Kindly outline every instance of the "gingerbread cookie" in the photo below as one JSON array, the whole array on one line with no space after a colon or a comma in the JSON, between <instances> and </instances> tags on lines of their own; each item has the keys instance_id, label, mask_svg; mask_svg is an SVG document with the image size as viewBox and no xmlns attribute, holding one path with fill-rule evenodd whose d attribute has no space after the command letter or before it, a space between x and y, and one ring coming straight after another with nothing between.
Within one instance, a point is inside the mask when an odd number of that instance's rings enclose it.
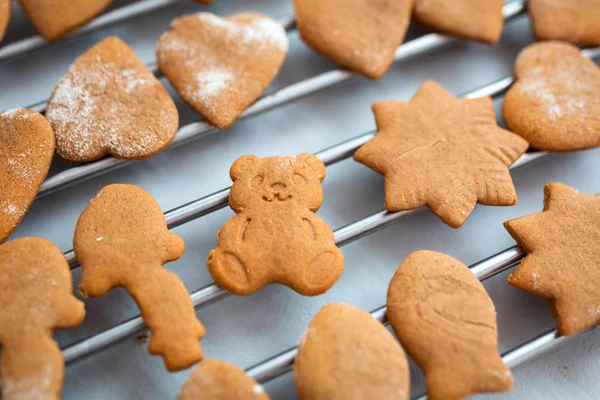
<instances>
[{"instance_id":1,"label":"gingerbread cookie","mask_svg":"<svg viewBox=\"0 0 600 400\"><path fill-rule=\"evenodd\" d=\"M353 158L385 176L385 197L386 209L393 212L414 209L426 205L447 224L454 228L462 226L477 202L487 205L514 205L517 201L517 196L507 168L526 151L528 144L521 138L497 126L491 98L456 99L435 82L425 82L409 102L388 101L376 102L373 106L378 132L376 136L356 151Z\"/></svg>"},{"instance_id":2,"label":"gingerbread cookie","mask_svg":"<svg viewBox=\"0 0 600 400\"><path fill-rule=\"evenodd\" d=\"M304 295L317 295L325 292L336 282L343 272L343 257L341 251L336 247L333 232L329 226L314 213L319 209L323 199L322 182L325 176L325 165L316 157L306 152L296 157L270 157L261 159L251 155L241 157L231 166L230 175L234 183L229 196L229 205L237 215L228 220L217 234L218 247L210 252L207 267L215 281L229 291L239 295L249 295L272 283L283 284Z\"/></svg>"},{"instance_id":3,"label":"gingerbread cookie","mask_svg":"<svg viewBox=\"0 0 600 400\"><path fill-rule=\"evenodd\" d=\"M542 212L530 215L505 222L505 228L527 254L514 273L509 276L508 283L536 295L547 299L557 323L557 329L561 335L571 335L600 324L600 294L598 290L600 283L600 194L589 196L567 186L557 183L550 183L545 186L544 207Z\"/></svg>"},{"instance_id":4,"label":"gingerbread cookie","mask_svg":"<svg viewBox=\"0 0 600 400\"><path fill-rule=\"evenodd\" d=\"M542 42L530 45L519 54L515 66L516 82L506 94L503 104L503 117L509 129L523 137L534 147L540 150L554 151L558 152L580 150L600 146L600 70L594 62L582 56L577 47L568 44L556 42Z\"/></svg>"},{"instance_id":5,"label":"gingerbread cookie","mask_svg":"<svg viewBox=\"0 0 600 400\"><path fill-rule=\"evenodd\" d=\"M368 313L355 307L339 303L330 303L319 310L310 323L299 344L294 369L294 379L297 390L302 400L317 400L408 399L410 392L409 368L403 350L389 331Z\"/></svg>"},{"instance_id":6,"label":"gingerbread cookie","mask_svg":"<svg viewBox=\"0 0 600 400\"><path fill-rule=\"evenodd\" d=\"M97 44L77 59L60 81L48 101L46 116L56 132L56 151L62 157L73 162L84 162L96 160L108 154L119 158L132 159L146 158L160 152L170 144L176 134L178 126L178 113L174 103L164 88L129 47L117 37L110 37Z\"/></svg>"},{"instance_id":7,"label":"gingerbread cookie","mask_svg":"<svg viewBox=\"0 0 600 400\"><path fill-rule=\"evenodd\" d=\"M600 21L600 0L528 0L527 4L531 18L532 25L535 36L541 40L557 40L570 42L581 45L600 45L600 26L597 21Z\"/></svg>"},{"instance_id":8,"label":"gingerbread cookie","mask_svg":"<svg viewBox=\"0 0 600 400\"><path fill-rule=\"evenodd\" d=\"M269 396L264 391L263 387L250 377L242 370L232 365L222 361L214 360L205 360L196 367L187 380L178 396L177 400L197 400L201 399L214 400L269 400Z\"/></svg>"},{"instance_id":9,"label":"gingerbread cookie","mask_svg":"<svg viewBox=\"0 0 600 400\"><path fill-rule=\"evenodd\" d=\"M37 112L21 108L7 111L0 113L0 243L4 242L22 219L35 198L49 170L54 151L54 132L44 117Z\"/></svg>"},{"instance_id":10,"label":"gingerbread cookie","mask_svg":"<svg viewBox=\"0 0 600 400\"><path fill-rule=\"evenodd\" d=\"M10 19L11 15L11 0L0 0L0 42L4 35Z\"/></svg>"},{"instance_id":11,"label":"gingerbread cookie","mask_svg":"<svg viewBox=\"0 0 600 400\"><path fill-rule=\"evenodd\" d=\"M33 24L43 37L49 41L56 41L66 36L73 31L89 22L99 14L110 4L112 0L87 0L83 1L63 0L19 0L19 2Z\"/></svg>"},{"instance_id":12,"label":"gingerbread cookie","mask_svg":"<svg viewBox=\"0 0 600 400\"><path fill-rule=\"evenodd\" d=\"M277 74L283 63L288 49L288 40L285 30L280 24L268 17L258 14L243 13L223 18L209 13L198 13L176 19L171 23L170 30L160 37L156 49L159 67L183 99L207 120L219 129L224 129L232 125L245 109L253 103L265 90Z\"/></svg>"},{"instance_id":13,"label":"gingerbread cookie","mask_svg":"<svg viewBox=\"0 0 600 400\"><path fill-rule=\"evenodd\" d=\"M141 309L144 322L152 334L148 349L150 354L161 354L169 372L186 368L201 360L204 354L198 340L205 335L205 329L197 318L188 292L179 277L162 266L167 262L177 260L184 252L184 242L180 237L168 231L163 213L153 197L141 188L130 185L110 185L103 188L82 213L77 223L74 238L74 252L83 270L79 290L83 297L101 297L114 287L123 287L129 292Z\"/></svg>"},{"instance_id":14,"label":"gingerbread cookie","mask_svg":"<svg viewBox=\"0 0 600 400\"><path fill-rule=\"evenodd\" d=\"M294 0L297 26L301 39L312 49L335 62L371 79L377 79L384 75L392 63L396 49L403 41L409 23L413 0L331 0L327 1L317 0Z\"/></svg>"},{"instance_id":15,"label":"gingerbread cookie","mask_svg":"<svg viewBox=\"0 0 600 400\"><path fill-rule=\"evenodd\" d=\"M42 238L25 238L14 240L0 246L0 344L2 348L0 363L0 373L2 381L2 400L43 399L60 400L64 377L64 361L58 345L52 338L52 331L57 328L74 328L82 322L85 313L83 304L72 295L72 279L68 263L61 251L52 243Z\"/></svg>"},{"instance_id":16,"label":"gingerbread cookie","mask_svg":"<svg viewBox=\"0 0 600 400\"><path fill-rule=\"evenodd\" d=\"M491 44L498 42L502 32L504 20L502 9L503 9L504 0L415 0L413 15L416 21L439 31L445 33L463 38Z\"/></svg>"},{"instance_id":17,"label":"gingerbread cookie","mask_svg":"<svg viewBox=\"0 0 600 400\"><path fill-rule=\"evenodd\" d=\"M396 334L411 357L423 370L426 378L427 394L430 399L460 399L476 393L509 391L513 385L513 379L509 369L504 364L497 350L497 336L496 313L494 306L483 286L467 267L450 256L432 251L417 251L408 256L401 264L391 281L387 297L387 316Z\"/></svg>"}]
</instances>

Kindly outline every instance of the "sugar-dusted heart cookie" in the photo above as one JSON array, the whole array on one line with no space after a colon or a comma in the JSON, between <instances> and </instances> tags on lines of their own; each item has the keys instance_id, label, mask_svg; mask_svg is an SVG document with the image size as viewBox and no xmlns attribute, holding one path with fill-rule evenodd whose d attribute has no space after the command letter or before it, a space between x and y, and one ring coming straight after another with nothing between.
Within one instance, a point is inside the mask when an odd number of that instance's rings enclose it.
<instances>
[{"instance_id":1,"label":"sugar-dusted heart cookie","mask_svg":"<svg viewBox=\"0 0 600 400\"><path fill-rule=\"evenodd\" d=\"M119 158L138 159L151 156L161 151L169 145L177 132L178 124L178 111L166 90L129 47L117 37L110 37L97 44L77 59L58 83L48 102L46 116L56 132L56 151L62 157L73 162L84 162L96 160L108 154Z\"/></svg>"},{"instance_id":2,"label":"sugar-dusted heart cookie","mask_svg":"<svg viewBox=\"0 0 600 400\"><path fill-rule=\"evenodd\" d=\"M387 297L387 316L395 332L407 352L425 373L428 398L433 400L448 399L461 399L476 393L510 391L513 385L513 377L498 353L496 314L494 306L483 286L468 267L447 255L431 251L417 251L408 256L401 264L391 281Z\"/></svg>"},{"instance_id":3,"label":"sugar-dusted heart cookie","mask_svg":"<svg viewBox=\"0 0 600 400\"><path fill-rule=\"evenodd\" d=\"M54 151L54 132L44 117L37 112L22 108L7 111L0 113L0 243L4 242L9 235L20 222L29 208L37 194L49 170Z\"/></svg>"},{"instance_id":4,"label":"sugar-dusted heart cookie","mask_svg":"<svg viewBox=\"0 0 600 400\"><path fill-rule=\"evenodd\" d=\"M0 0L0 42L4 35L10 19L11 13L11 0Z\"/></svg>"},{"instance_id":5,"label":"sugar-dusted heart cookie","mask_svg":"<svg viewBox=\"0 0 600 400\"><path fill-rule=\"evenodd\" d=\"M315 51L337 63L369 78L376 79L384 75L392 63L396 49L403 41L408 25L414 0L294 0L298 31L303 41Z\"/></svg>"},{"instance_id":6,"label":"sugar-dusted heart cookie","mask_svg":"<svg viewBox=\"0 0 600 400\"><path fill-rule=\"evenodd\" d=\"M442 32L464 38L492 44L497 42L501 35L504 20L502 11L504 0L415 0L413 15L416 21Z\"/></svg>"},{"instance_id":7,"label":"sugar-dusted heart cookie","mask_svg":"<svg viewBox=\"0 0 600 400\"><path fill-rule=\"evenodd\" d=\"M373 106L378 132L376 136L356 151L353 158L385 176L385 205L387 210L394 212L418 208L426 205L441 219L453 228L462 226L471 213L476 203L488 205L507 206L516 204L517 198L508 167L524 153L529 145L519 136L498 127L491 98L457 99L435 82L429 81L424 83L409 102L390 101L376 102Z\"/></svg>"},{"instance_id":8,"label":"sugar-dusted heart cookie","mask_svg":"<svg viewBox=\"0 0 600 400\"><path fill-rule=\"evenodd\" d=\"M319 400L408 399L410 392L409 368L404 352L397 341L385 327L368 313L355 307L339 303L329 303L319 310L312 320L300 341L294 368L295 385L302 400Z\"/></svg>"},{"instance_id":9,"label":"sugar-dusted heart cookie","mask_svg":"<svg viewBox=\"0 0 600 400\"><path fill-rule=\"evenodd\" d=\"M535 149L557 152L580 150L600 146L600 70L594 62L582 56L577 47L568 44L557 42L539 42L526 47L518 56L515 66L516 81L506 95L503 104L503 117L509 129L526 139Z\"/></svg>"},{"instance_id":10,"label":"sugar-dusted heart cookie","mask_svg":"<svg viewBox=\"0 0 600 400\"><path fill-rule=\"evenodd\" d=\"M0 374L2 382L2 400L42 399L47 400L60 400L64 378L64 361L58 345L52 338L52 331L57 328L74 328L82 322L85 313L83 304L72 295L72 279L68 263L61 251L52 243L42 238L24 238L11 241L0 246L0 343L2 350L0 361Z\"/></svg>"},{"instance_id":11,"label":"sugar-dusted heart cookie","mask_svg":"<svg viewBox=\"0 0 600 400\"><path fill-rule=\"evenodd\" d=\"M235 122L242 112L262 94L277 74L283 63L288 49L288 42L285 30L279 23L263 15L244 13L222 18L209 13L198 13L176 19L171 23L170 30L159 38L156 49L159 67L183 99L211 123L220 129L225 129Z\"/></svg>"},{"instance_id":12,"label":"sugar-dusted heart cookie","mask_svg":"<svg viewBox=\"0 0 600 400\"><path fill-rule=\"evenodd\" d=\"M59 40L81 26L89 22L99 14L110 4L112 0L81 0L77 1L69 0L19 0L19 2L35 27L46 40L53 41Z\"/></svg>"},{"instance_id":13,"label":"sugar-dusted heart cookie","mask_svg":"<svg viewBox=\"0 0 600 400\"><path fill-rule=\"evenodd\" d=\"M527 254L515 271L508 279L509 284L546 299L556 320L557 328L561 335L571 335L600 324L600 237L600 193L593 196L587 195L567 186L557 183L549 183L544 188L544 211L505 222L505 228Z\"/></svg>"},{"instance_id":14,"label":"sugar-dusted heart cookie","mask_svg":"<svg viewBox=\"0 0 600 400\"><path fill-rule=\"evenodd\" d=\"M205 329L196 316L192 301L184 285L176 275L163 267L165 263L179 258L184 252L184 243L181 238L168 230L161 208L150 194L138 187L130 185L110 185L103 188L85 209L78 220L74 236L74 252L82 268L82 275L79 287L80 293L86 297L101 297L114 287L122 287L129 292L141 309L144 322L152 334L148 349L150 353L162 355L168 371L175 371L189 367L202 359L203 353L199 341L205 334Z\"/></svg>"},{"instance_id":15,"label":"sugar-dusted heart cookie","mask_svg":"<svg viewBox=\"0 0 600 400\"><path fill-rule=\"evenodd\" d=\"M177 400L197 400L201 399L214 400L269 400L269 396L265 392L262 386L249 376L242 370L235 366L219 360L205 360L199 364L190 375L188 379L182 388Z\"/></svg>"},{"instance_id":16,"label":"sugar-dusted heart cookie","mask_svg":"<svg viewBox=\"0 0 600 400\"><path fill-rule=\"evenodd\" d=\"M528 0L527 4L531 19L533 30L536 37L541 40L555 40L566 41L581 45L600 45L600 0Z\"/></svg>"}]
</instances>

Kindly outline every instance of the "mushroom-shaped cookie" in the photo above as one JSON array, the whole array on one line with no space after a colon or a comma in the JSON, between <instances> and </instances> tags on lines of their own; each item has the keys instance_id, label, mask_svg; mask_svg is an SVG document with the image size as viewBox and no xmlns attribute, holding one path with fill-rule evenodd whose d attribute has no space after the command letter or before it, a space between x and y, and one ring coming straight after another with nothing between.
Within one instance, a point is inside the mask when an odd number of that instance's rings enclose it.
<instances>
[{"instance_id":1,"label":"mushroom-shaped cookie","mask_svg":"<svg viewBox=\"0 0 600 400\"><path fill-rule=\"evenodd\" d=\"M40 238L24 238L11 241L0 246L0 344L2 348L0 363L0 375L2 379L2 400L18 400L33 399L56 400L60 399L64 376L64 362L58 345L52 338L51 333L56 328L73 328L81 323L85 314L83 304L72 295L72 279L68 263L61 251L48 240Z\"/></svg>"},{"instance_id":2,"label":"mushroom-shaped cookie","mask_svg":"<svg viewBox=\"0 0 600 400\"><path fill-rule=\"evenodd\" d=\"M269 396L265 392L262 386L240 369L235 366L219 360L205 360L198 365L190 375L179 394L177 400L198 400L202 399L211 400L269 400Z\"/></svg>"},{"instance_id":3,"label":"mushroom-shaped cookie","mask_svg":"<svg viewBox=\"0 0 600 400\"><path fill-rule=\"evenodd\" d=\"M474 393L507 391L512 388L513 379L509 369L505 366L498 352L497 341L496 311L492 302L481 283L466 266L449 256L431 251L418 251L408 256L401 264L391 281L387 297L387 314L394 331L411 357L425 373L428 398L434 400L461 399Z\"/></svg>"},{"instance_id":4,"label":"mushroom-shaped cookie","mask_svg":"<svg viewBox=\"0 0 600 400\"><path fill-rule=\"evenodd\" d=\"M205 335L205 329L196 316L193 304L184 285L176 275L163 267L165 263L179 258L184 252L184 242L180 237L168 231L161 208L150 194L138 187L130 185L110 185L103 188L82 213L77 224L74 237L74 252L83 270L79 290L84 297L101 297L114 287L123 287L132 295L141 310L144 321L152 334L149 346L149 353L162 355L168 371L179 370L190 366L202 359L203 352L198 340Z\"/></svg>"}]
</instances>

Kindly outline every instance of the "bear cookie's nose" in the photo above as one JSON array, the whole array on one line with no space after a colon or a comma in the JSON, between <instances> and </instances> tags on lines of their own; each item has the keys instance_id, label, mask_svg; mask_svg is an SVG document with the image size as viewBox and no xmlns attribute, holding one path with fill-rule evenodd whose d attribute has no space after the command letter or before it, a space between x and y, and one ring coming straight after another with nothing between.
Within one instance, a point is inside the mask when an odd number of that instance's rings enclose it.
<instances>
[{"instance_id":1,"label":"bear cookie's nose","mask_svg":"<svg viewBox=\"0 0 600 400\"><path fill-rule=\"evenodd\" d=\"M275 183L271 185L270 184L270 188L274 190L274 191L278 191L282 190L286 188L286 184L282 183Z\"/></svg>"}]
</instances>

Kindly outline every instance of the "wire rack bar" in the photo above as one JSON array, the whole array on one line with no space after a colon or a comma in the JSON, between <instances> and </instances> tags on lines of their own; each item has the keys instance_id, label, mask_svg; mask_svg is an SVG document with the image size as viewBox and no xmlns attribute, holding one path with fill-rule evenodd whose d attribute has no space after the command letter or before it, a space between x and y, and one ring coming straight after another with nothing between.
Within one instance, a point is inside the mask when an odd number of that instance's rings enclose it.
<instances>
[{"instance_id":1,"label":"wire rack bar","mask_svg":"<svg viewBox=\"0 0 600 400\"><path fill-rule=\"evenodd\" d=\"M281 89L262 97L242 114L241 118L252 116L282 105L299 99L303 97L347 80L356 75L346 69L338 69L323 73ZM47 178L41 187L38 196L42 196L65 188L85 180L105 173L135 161L131 160L118 159L113 157L106 157L97 161L76 166ZM432 33L410 41L398 47L394 59L394 63L441 47L458 39L447 36ZM218 132L213 126L206 122L198 121L181 127L170 146L172 148L186 143L206 135ZM507 19L512 19L524 12L524 2L520 0L511 3L504 6L504 14Z\"/></svg>"},{"instance_id":2,"label":"wire rack bar","mask_svg":"<svg viewBox=\"0 0 600 400\"><path fill-rule=\"evenodd\" d=\"M111 11L99 16L87 24L78 29L68 36L69 39L100 28L145 14L158 9L182 1L180 0L143 0ZM6 45L0 48L0 61L14 56L21 55L51 43L47 41L40 35L35 35Z\"/></svg>"}]
</instances>

